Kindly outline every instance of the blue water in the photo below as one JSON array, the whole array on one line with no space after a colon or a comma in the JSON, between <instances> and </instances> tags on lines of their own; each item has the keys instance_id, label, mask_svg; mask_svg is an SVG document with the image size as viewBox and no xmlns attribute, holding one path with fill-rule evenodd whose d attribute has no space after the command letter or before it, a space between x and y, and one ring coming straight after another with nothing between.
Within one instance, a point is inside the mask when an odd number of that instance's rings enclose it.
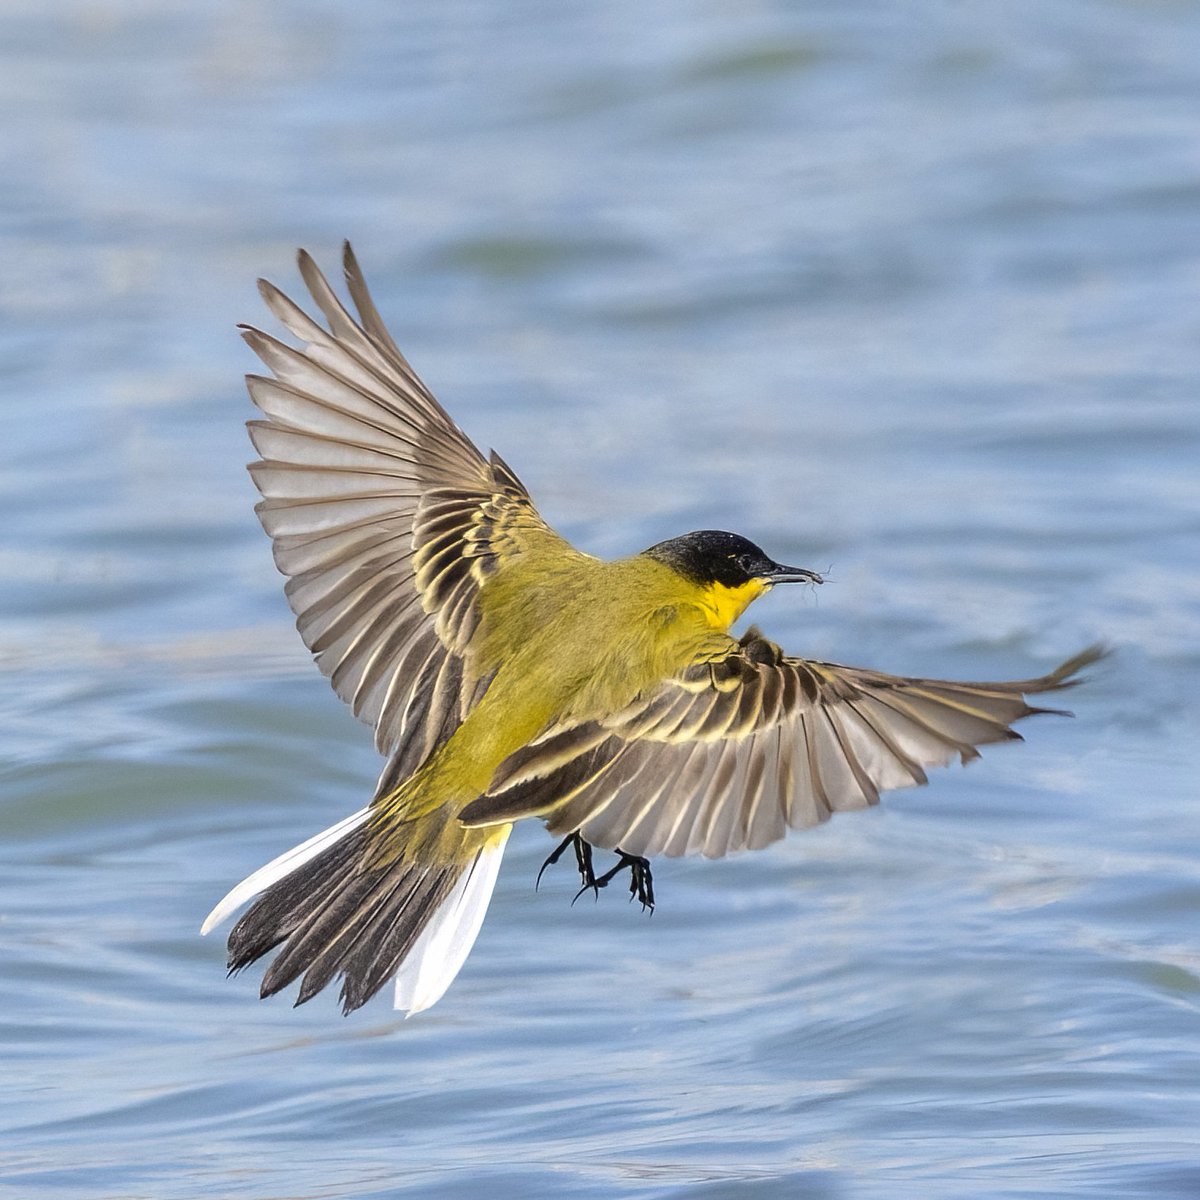
<instances>
[{"instance_id":1,"label":"blue water","mask_svg":"<svg viewBox=\"0 0 1200 1200\"><path fill-rule=\"evenodd\" d=\"M0 18L0 355L4 420L0 554L0 1193L17 1197L741 1198L1200 1197L1200 8L1188 3L808 4L262 3L67 0L6 5ZM398 341L464 427L515 465L551 522L594 553L621 554L692 527L731 527L833 578L819 593L781 589L754 616L792 652L911 673L1026 678L1100 637L1117 649L1069 699L1077 719L1029 722L1026 742L753 856L658 864L653 919L615 893L570 907L571 871L532 884L550 842L535 824L519 829L476 952L441 1005L405 1023L380 999L347 1020L327 995L294 1012L287 997L258 1002L255 971L226 981L222 940L196 934L214 900L258 864L363 804L378 769L367 732L342 709L299 645L252 504L241 374L255 365L232 326L262 319L254 277L297 286L291 254L302 243L332 268L342 236L352 237Z\"/></svg>"}]
</instances>

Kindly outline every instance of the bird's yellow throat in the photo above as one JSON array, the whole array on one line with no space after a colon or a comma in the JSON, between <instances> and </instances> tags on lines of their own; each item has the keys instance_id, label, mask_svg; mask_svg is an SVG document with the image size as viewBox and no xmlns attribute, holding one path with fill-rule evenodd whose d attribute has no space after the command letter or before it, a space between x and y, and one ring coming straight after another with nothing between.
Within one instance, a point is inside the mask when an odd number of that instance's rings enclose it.
<instances>
[{"instance_id":1,"label":"bird's yellow throat","mask_svg":"<svg viewBox=\"0 0 1200 1200\"><path fill-rule=\"evenodd\" d=\"M768 591L770 585L759 579L752 579L746 583L732 588L715 582L706 586L702 603L713 627L725 632L736 621L753 601Z\"/></svg>"}]
</instances>

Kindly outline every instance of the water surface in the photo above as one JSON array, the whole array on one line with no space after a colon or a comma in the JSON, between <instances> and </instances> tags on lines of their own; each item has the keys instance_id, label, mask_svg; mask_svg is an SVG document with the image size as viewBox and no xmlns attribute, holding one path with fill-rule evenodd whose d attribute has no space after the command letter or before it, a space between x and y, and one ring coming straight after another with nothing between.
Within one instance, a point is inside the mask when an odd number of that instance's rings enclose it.
<instances>
[{"instance_id":1,"label":"water surface","mask_svg":"<svg viewBox=\"0 0 1200 1200\"><path fill-rule=\"evenodd\" d=\"M9 4L0 22L0 371L6 408L0 546L0 955L0 1186L19 1197L724 1198L1200 1195L1200 748L1200 134L1200 11L1181 4L821 5L257 4ZM659 864L652 920L614 894L572 908L569 870L531 886L550 842L536 825L518 830L477 950L441 1005L405 1023L381 999L345 1021L328 995L294 1012L287 996L259 1003L254 972L227 982L220 938L199 939L198 923L231 882L364 802L378 768L367 734L342 708L300 647L252 507L241 373L255 366L232 325L263 318L252 281L261 273L296 288L291 252L304 243L334 270L341 237L352 237L400 344L468 431L512 462L554 525L596 554L622 554L692 527L730 527L833 577L819 595L787 589L760 604L755 618L791 651L910 673L1026 678L1100 637L1118 649L1070 699L1078 719L1030 722L1027 742L752 857Z\"/></svg>"}]
</instances>

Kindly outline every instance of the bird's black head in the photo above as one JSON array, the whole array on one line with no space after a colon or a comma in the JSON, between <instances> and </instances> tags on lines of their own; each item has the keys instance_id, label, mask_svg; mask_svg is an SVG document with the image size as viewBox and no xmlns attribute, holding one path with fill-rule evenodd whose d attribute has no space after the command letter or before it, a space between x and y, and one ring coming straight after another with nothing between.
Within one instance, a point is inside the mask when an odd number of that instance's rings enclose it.
<instances>
[{"instance_id":1,"label":"bird's black head","mask_svg":"<svg viewBox=\"0 0 1200 1200\"><path fill-rule=\"evenodd\" d=\"M692 582L703 585L718 584L729 589L740 589L754 581L769 586L785 582L823 583L821 575L806 569L785 566L770 559L761 548L740 535L724 531L704 530L686 534L657 544L644 552L647 556L668 566Z\"/></svg>"}]
</instances>

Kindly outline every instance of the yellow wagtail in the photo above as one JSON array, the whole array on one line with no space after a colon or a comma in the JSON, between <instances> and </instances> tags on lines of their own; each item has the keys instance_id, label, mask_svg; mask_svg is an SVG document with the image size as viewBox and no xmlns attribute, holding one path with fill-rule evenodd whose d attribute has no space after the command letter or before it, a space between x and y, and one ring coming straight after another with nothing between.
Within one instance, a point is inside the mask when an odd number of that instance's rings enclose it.
<instances>
[{"instance_id":1,"label":"yellow wagtail","mask_svg":"<svg viewBox=\"0 0 1200 1200\"><path fill-rule=\"evenodd\" d=\"M876 804L880 791L926 783L926 767L977 757L977 745L1020 738L1009 726L1036 711L1023 696L1062 689L1101 651L1088 649L1044 677L1017 682L965 683L908 678L787 656L755 628L736 640L727 632L749 604L779 582L823 582L814 571L780 565L744 537L714 530L686 534L619 561L605 562L576 550L543 522L520 480L496 453L485 459L419 379L390 338L347 243L343 271L358 317L349 314L305 251L299 268L328 331L265 280L259 286L269 309L303 346L298 350L250 327L243 336L275 377L248 376L250 396L266 417L248 426L260 459L249 468L264 499L257 505L303 639L337 692L374 731L387 762L369 805L261 868L232 890L206 919L204 933L257 894L228 939L231 971L283 944L261 983L264 997L300 978L299 1004L341 975L344 1011L359 1007L395 976L395 1007L414 1013L433 1005L458 973L480 929L513 820L538 816L562 840L547 865L572 846L585 887L599 888L627 867L631 893L653 906L649 856L754 850L838 812ZM617 852L617 866L598 876L592 869L592 846Z\"/></svg>"}]
</instances>

